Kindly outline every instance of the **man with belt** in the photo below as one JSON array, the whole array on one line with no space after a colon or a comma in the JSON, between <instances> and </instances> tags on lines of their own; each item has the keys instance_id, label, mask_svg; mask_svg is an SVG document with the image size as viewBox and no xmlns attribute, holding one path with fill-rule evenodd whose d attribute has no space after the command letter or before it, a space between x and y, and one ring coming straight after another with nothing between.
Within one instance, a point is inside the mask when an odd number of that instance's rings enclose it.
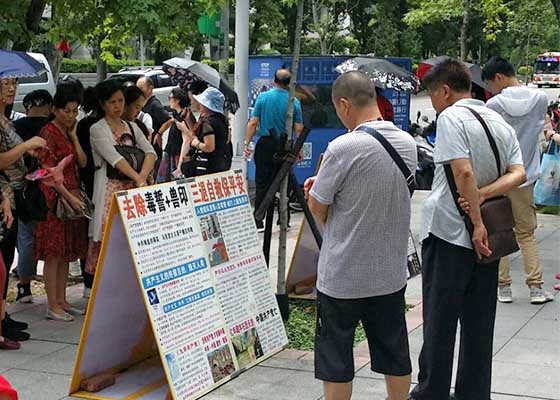
<instances>
[{"instance_id":1,"label":"man with belt","mask_svg":"<svg viewBox=\"0 0 560 400\"><path fill-rule=\"evenodd\" d=\"M275 171L274 154L278 152L284 143L286 118L289 96L289 86L291 79L291 73L285 69L278 69L275 74L275 88L260 94L257 98L251 119L248 125L245 143L245 153L247 157L252 153L249 146L256 132L259 137L255 149L254 155L256 170L255 179L256 187L255 210L260 206L273 179ZM303 122L301 106L298 99L294 99L293 129L298 137L303 129ZM256 221L259 232L264 231L264 225L262 220Z\"/></svg>"}]
</instances>

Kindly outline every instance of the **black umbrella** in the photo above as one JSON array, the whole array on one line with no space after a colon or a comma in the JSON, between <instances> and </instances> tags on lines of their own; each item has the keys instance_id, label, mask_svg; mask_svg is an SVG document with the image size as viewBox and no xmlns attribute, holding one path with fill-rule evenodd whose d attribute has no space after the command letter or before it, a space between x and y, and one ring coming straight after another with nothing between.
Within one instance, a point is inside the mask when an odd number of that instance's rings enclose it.
<instances>
[{"instance_id":1,"label":"black umbrella","mask_svg":"<svg viewBox=\"0 0 560 400\"><path fill-rule=\"evenodd\" d=\"M440 56L433 58L422 61L419 65L417 71L417 76L421 79L436 65L446 60L451 59L451 57L447 56ZM483 81L482 76L482 69L476 64L465 62L465 64L469 70L471 74L472 82L479 86L483 89L489 91L487 84Z\"/></svg>"},{"instance_id":2,"label":"black umbrella","mask_svg":"<svg viewBox=\"0 0 560 400\"><path fill-rule=\"evenodd\" d=\"M419 86L418 78L412 73L396 65L384 58L378 58L356 57L346 61L336 67L337 72L342 73L350 71L362 71L371 79L375 86L381 89L393 89L398 91L415 93Z\"/></svg>"},{"instance_id":3,"label":"black umbrella","mask_svg":"<svg viewBox=\"0 0 560 400\"><path fill-rule=\"evenodd\" d=\"M163 62L163 70L181 87L185 88L191 83L195 81L203 81L216 88L224 94L226 102L225 108L233 113L235 113L239 107L239 100L237 94L234 90L220 74L217 70L201 62L176 57Z\"/></svg>"}]
</instances>

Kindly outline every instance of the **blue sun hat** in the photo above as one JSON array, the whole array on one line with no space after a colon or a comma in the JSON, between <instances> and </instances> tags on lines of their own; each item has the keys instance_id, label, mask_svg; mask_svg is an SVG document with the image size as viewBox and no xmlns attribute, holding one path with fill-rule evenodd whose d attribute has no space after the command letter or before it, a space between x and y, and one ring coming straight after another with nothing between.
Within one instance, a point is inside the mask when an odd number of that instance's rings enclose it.
<instances>
[{"instance_id":1,"label":"blue sun hat","mask_svg":"<svg viewBox=\"0 0 560 400\"><path fill-rule=\"evenodd\" d=\"M205 91L198 95L193 96L196 101L209 110L217 113L224 114L224 107L225 97L220 91L213 87L208 87Z\"/></svg>"}]
</instances>

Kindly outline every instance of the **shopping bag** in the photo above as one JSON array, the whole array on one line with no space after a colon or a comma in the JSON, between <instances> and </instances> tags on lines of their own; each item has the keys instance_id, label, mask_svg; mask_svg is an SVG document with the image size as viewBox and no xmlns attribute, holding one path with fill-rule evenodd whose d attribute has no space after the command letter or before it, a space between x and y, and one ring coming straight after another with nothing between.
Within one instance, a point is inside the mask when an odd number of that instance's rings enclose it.
<instances>
[{"instance_id":1,"label":"shopping bag","mask_svg":"<svg viewBox=\"0 0 560 400\"><path fill-rule=\"evenodd\" d=\"M541 169L540 176L535 186L534 193L535 203L539 205L560 206L560 156L558 153L558 146L553 140L547 147L546 153L543 156L541 163Z\"/></svg>"}]
</instances>

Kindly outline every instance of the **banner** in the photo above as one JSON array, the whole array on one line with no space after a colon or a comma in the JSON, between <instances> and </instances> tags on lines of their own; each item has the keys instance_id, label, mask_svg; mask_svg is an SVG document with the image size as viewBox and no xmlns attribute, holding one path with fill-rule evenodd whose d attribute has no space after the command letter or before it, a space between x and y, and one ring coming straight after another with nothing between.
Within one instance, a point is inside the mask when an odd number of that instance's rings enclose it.
<instances>
[{"instance_id":1,"label":"banner","mask_svg":"<svg viewBox=\"0 0 560 400\"><path fill-rule=\"evenodd\" d=\"M72 396L98 399L131 398L140 392L143 399L160 399L162 390L168 389L174 399L196 399L282 349L288 342L260 245L245 183L240 170L217 174L118 193L113 201L110 220L98 269L78 354L71 391ZM116 384L94 394L79 391L81 380L107 372L117 374ZM125 397L114 397L117 392Z\"/></svg>"}]
</instances>

